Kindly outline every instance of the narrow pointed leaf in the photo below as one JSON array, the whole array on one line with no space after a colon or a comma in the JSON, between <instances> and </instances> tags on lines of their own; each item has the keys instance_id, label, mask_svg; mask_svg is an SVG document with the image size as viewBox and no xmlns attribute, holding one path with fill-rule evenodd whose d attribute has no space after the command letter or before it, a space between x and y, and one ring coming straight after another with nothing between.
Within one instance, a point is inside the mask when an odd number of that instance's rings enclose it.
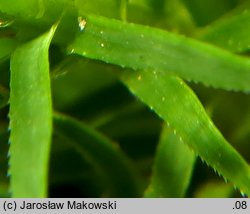
<instances>
[{"instance_id":1,"label":"narrow pointed leaf","mask_svg":"<svg viewBox=\"0 0 250 214\"><path fill-rule=\"evenodd\" d=\"M177 77L168 75L161 73L157 74L153 72L141 72L135 73L127 72L123 79L124 83L128 86L130 90L167 122L168 122L171 127L176 130L176 134L181 137L184 142L208 164L216 171L234 184L242 191L250 195L250 168L246 161L241 156L224 138L211 121L205 111L198 99L190 89L185 84L182 80Z\"/></svg>"},{"instance_id":2,"label":"narrow pointed leaf","mask_svg":"<svg viewBox=\"0 0 250 214\"><path fill-rule=\"evenodd\" d=\"M169 127L165 127L162 132L161 140L160 141L157 150L153 168L153 172L151 182L145 195L147 197L157 197L163 198L168 197L170 198L185 197L185 194L190 182L194 165L196 158L194 152L190 150L187 145L183 142L181 138L176 135L173 130L169 129Z\"/></svg>"},{"instance_id":3,"label":"narrow pointed leaf","mask_svg":"<svg viewBox=\"0 0 250 214\"><path fill-rule=\"evenodd\" d=\"M123 152L112 142L107 138L92 128L83 123L81 123L72 118L60 115L54 115L54 119L55 129L56 132L70 140L72 146L74 146L81 155L92 164L95 170L99 173L100 177L100 182L103 182L107 191L111 194L111 197L139 197L140 186L138 182L138 178L132 166L132 164Z\"/></svg>"},{"instance_id":4,"label":"narrow pointed leaf","mask_svg":"<svg viewBox=\"0 0 250 214\"><path fill-rule=\"evenodd\" d=\"M10 167L9 172L11 176L11 189L13 197L47 197L47 187L48 165L52 127L52 111L50 85L48 51L50 43L56 28L54 25L50 31L36 39L18 47L15 51L11 58L10 109L10 128L11 132L10 139L11 144L10 149Z\"/></svg>"},{"instance_id":5,"label":"narrow pointed leaf","mask_svg":"<svg viewBox=\"0 0 250 214\"><path fill-rule=\"evenodd\" d=\"M173 73L186 79L200 82L214 87L232 90L250 91L250 60L230 53L223 50L192 39L177 35L157 29L134 24L123 23L123 22L95 16L88 16L86 19L86 25L83 31L79 33L75 40L69 47L69 52L100 60L110 63L138 70L153 70L157 72Z\"/></svg>"}]
</instances>

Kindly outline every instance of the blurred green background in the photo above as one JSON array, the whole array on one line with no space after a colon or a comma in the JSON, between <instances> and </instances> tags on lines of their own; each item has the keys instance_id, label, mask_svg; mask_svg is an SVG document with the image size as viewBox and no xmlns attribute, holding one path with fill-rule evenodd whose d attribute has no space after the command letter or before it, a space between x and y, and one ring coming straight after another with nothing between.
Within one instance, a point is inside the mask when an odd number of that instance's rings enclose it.
<instances>
[{"instance_id":1,"label":"blurred green background","mask_svg":"<svg viewBox=\"0 0 250 214\"><path fill-rule=\"evenodd\" d=\"M89 161L82 156L80 152L58 133L54 131L50 161L49 186L49 197L142 197L149 184L156 151L161 135L165 123L153 111L143 104L120 82L116 73L122 72L122 68L93 60L72 56L66 56L64 47L74 35L77 24L71 25L71 19L63 20L70 25L59 26L55 40L50 50L50 59L53 106L54 110L71 116L87 124L112 140L126 155L132 161L139 184L139 191L133 191L123 186L118 190L108 189L106 184ZM158 0L99 1L95 0L88 1L75 0L82 13L90 13L154 27L195 38L206 40L206 32L218 23L223 23L244 12L248 14L249 1L245 0ZM242 155L250 163L250 102L249 95L241 92L233 92L210 88L202 85L188 82L188 84L195 92L204 106L208 114L225 137ZM194 167L191 181L185 197L238 197L242 195L229 183L227 183L197 157ZM8 119L9 105L0 109L0 196L9 197L9 179L7 175L9 138ZM46 29L53 18L53 12L49 11L50 20L36 19L37 23L22 19L9 26L0 27L0 36L15 35L21 41L25 41L35 36ZM9 59L0 59L0 101L8 98L10 72ZM248 57L249 50L240 48L232 51ZM2 19L12 19L2 12ZM71 26L68 35L61 32L68 32L67 26ZM227 40L227 34L225 38L217 37L223 40ZM207 38L217 39L213 35Z\"/></svg>"}]
</instances>

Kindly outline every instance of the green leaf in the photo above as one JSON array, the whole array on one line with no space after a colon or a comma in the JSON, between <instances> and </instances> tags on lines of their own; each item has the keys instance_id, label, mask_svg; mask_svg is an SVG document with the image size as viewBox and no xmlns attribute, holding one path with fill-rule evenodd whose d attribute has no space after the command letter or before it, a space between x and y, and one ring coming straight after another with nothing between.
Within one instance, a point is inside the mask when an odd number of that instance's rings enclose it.
<instances>
[{"instance_id":1,"label":"green leaf","mask_svg":"<svg viewBox=\"0 0 250 214\"><path fill-rule=\"evenodd\" d=\"M39 0L25 0L27 1L21 0L11 0L7 1L1 0L0 3L0 7L1 11L7 14L14 15L18 15L24 17L26 16L29 17L31 16L34 17L39 13ZM42 3L44 1L40 0L41 5Z\"/></svg>"},{"instance_id":2,"label":"green leaf","mask_svg":"<svg viewBox=\"0 0 250 214\"><path fill-rule=\"evenodd\" d=\"M55 131L68 139L75 148L83 157L83 158L88 160L99 174L101 183L102 181L107 192L111 193L111 197L138 197L140 188L138 184L138 178L133 168L132 164L126 156L120 151L119 147L104 136L92 128L83 123L78 122L72 118L60 115L55 115L54 117Z\"/></svg>"},{"instance_id":3,"label":"green leaf","mask_svg":"<svg viewBox=\"0 0 250 214\"><path fill-rule=\"evenodd\" d=\"M242 52L250 50L250 29L245 26L250 26L250 12L245 8L243 8L238 14L234 14L234 15L228 17L228 16L222 18L218 20L213 24L212 24L198 32L197 37L198 38L216 45L227 49L234 52Z\"/></svg>"},{"instance_id":4,"label":"green leaf","mask_svg":"<svg viewBox=\"0 0 250 214\"><path fill-rule=\"evenodd\" d=\"M151 180L151 182L145 195L147 197L160 197L162 198L167 197L171 197L175 198L180 197L184 197L190 181L192 174L194 164L196 159L195 155L182 140L181 138L177 136L173 130L169 129L169 127L165 127L162 132L161 140L160 141L157 150L153 168L153 174Z\"/></svg>"},{"instance_id":5,"label":"green leaf","mask_svg":"<svg viewBox=\"0 0 250 214\"><path fill-rule=\"evenodd\" d=\"M156 14L157 12L159 13L155 15L161 16L159 15L164 15L164 12L165 6L168 2L172 2L171 1L161 0L156 1L154 0L147 0L148 4L152 7Z\"/></svg>"},{"instance_id":6,"label":"green leaf","mask_svg":"<svg viewBox=\"0 0 250 214\"><path fill-rule=\"evenodd\" d=\"M50 31L36 39L18 47L13 54L11 58L10 107L10 127L11 133L10 140L11 144L10 149L10 167L9 171L11 176L11 189L13 197L47 197L47 187L48 165L52 127L52 111L50 85L48 51L50 43L57 26L53 26Z\"/></svg>"},{"instance_id":7,"label":"green leaf","mask_svg":"<svg viewBox=\"0 0 250 214\"><path fill-rule=\"evenodd\" d=\"M224 138L210 120L198 99L182 80L177 77L167 75L163 73L145 72L126 72L126 74L123 78L124 83L129 87L129 89L161 117L175 130L177 136L178 136L204 160L209 165L226 179L230 180L238 188L245 193L250 194L250 168L246 161L239 154Z\"/></svg>"},{"instance_id":8,"label":"green leaf","mask_svg":"<svg viewBox=\"0 0 250 214\"><path fill-rule=\"evenodd\" d=\"M78 34L75 40L69 47L69 51L89 58L101 60L110 63L138 70L153 70L158 73L173 73L186 79L191 80L215 87L230 90L250 91L250 60L230 53L221 49L215 47L192 39L166 32L161 30L139 25L124 23L120 21L94 16L88 16L86 19L86 25L83 31Z\"/></svg>"}]
</instances>

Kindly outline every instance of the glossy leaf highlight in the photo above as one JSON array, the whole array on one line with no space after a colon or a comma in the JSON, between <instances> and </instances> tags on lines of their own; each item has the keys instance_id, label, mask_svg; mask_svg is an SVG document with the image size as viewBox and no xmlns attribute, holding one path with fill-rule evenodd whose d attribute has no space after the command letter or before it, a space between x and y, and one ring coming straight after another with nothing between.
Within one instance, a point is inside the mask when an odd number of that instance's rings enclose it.
<instances>
[{"instance_id":1,"label":"glossy leaf highlight","mask_svg":"<svg viewBox=\"0 0 250 214\"><path fill-rule=\"evenodd\" d=\"M229 90L233 90L250 91L250 60L239 56L207 44L188 38L157 29L139 25L126 23L101 17L91 16L86 17L86 26L84 31L80 32L73 43L69 46L69 51L89 58L101 60L105 62L110 63L137 70L153 70L159 73L173 73L188 80L204 83L206 85Z\"/></svg>"}]
</instances>

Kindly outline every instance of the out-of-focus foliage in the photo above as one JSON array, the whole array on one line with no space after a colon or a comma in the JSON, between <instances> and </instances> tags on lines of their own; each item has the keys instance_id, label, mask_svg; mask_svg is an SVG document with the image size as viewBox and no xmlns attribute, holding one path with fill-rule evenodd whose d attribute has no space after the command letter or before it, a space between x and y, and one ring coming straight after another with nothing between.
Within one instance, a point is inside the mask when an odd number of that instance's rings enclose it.
<instances>
[{"instance_id":1,"label":"out-of-focus foliage","mask_svg":"<svg viewBox=\"0 0 250 214\"><path fill-rule=\"evenodd\" d=\"M238 197L240 192L250 194L250 144L250 106L249 91L250 87L249 30L249 2L245 0L106 0L0 0L0 196L5 197L144 197ZM59 23L55 31L55 23Z\"/></svg>"}]
</instances>

